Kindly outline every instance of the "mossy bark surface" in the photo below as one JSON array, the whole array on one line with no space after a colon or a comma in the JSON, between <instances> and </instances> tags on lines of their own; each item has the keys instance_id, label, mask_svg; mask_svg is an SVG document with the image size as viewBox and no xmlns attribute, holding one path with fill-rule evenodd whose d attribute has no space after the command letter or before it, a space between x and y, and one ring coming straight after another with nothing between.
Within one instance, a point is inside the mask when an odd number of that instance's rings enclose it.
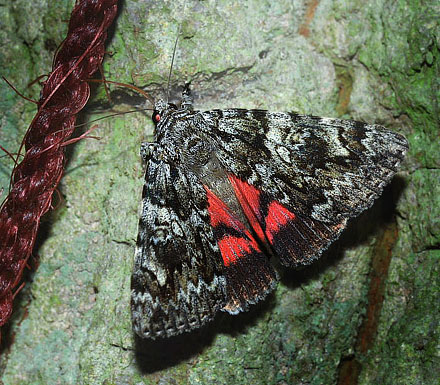
<instances>
[{"instance_id":1,"label":"mossy bark surface","mask_svg":"<svg viewBox=\"0 0 440 385\"><path fill-rule=\"evenodd\" d=\"M34 255L39 267L26 275L26 285L15 301L15 314L4 330L0 362L0 378L4 385L37 384L437 384L440 377L439 335L440 271L440 148L439 144L440 10L436 2L375 0L235 1L125 1L121 1L119 16L110 35L105 64L105 78L140 86L157 98L165 95L172 54L179 24L182 28L171 77L170 96L177 99L184 81L191 81L197 109L236 107L267 109L355 119L384 125L407 136L411 148L400 172L371 209L353 221L343 235L316 264L300 271L281 270L282 279L273 295L247 313L232 317L222 313L203 330L166 341L153 342L136 340L130 327L130 278L135 244L143 174L139 153L140 142L150 139L153 127L149 112L123 115L101 120L94 134L102 139L84 139L68 148L69 161L59 189L62 199L42 223ZM38 99L39 87L25 88L29 82L50 70L52 57L65 35L73 1L19 0L0 3L0 72L25 94ZM19 97L5 84L0 89L0 143L11 152L16 151L36 108ZM81 121L139 107L142 98L128 90L112 87L112 105L106 101L102 87L97 87ZM6 195L12 163L7 157L0 158L0 181Z\"/></svg>"}]
</instances>

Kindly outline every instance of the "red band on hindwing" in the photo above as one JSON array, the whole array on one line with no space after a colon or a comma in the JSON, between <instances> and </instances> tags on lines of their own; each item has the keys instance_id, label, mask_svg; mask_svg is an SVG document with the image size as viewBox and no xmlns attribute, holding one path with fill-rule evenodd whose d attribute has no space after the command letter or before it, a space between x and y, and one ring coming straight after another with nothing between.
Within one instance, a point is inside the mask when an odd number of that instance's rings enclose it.
<instances>
[{"instance_id":1,"label":"red band on hindwing","mask_svg":"<svg viewBox=\"0 0 440 385\"><path fill-rule=\"evenodd\" d=\"M234 189L235 194L252 228L255 232L258 238L263 241L265 239L263 230L260 224L264 223L263 218L261 215L260 202L260 191L254 187L236 177L235 175L231 174L228 177Z\"/></svg>"},{"instance_id":2,"label":"red band on hindwing","mask_svg":"<svg viewBox=\"0 0 440 385\"><path fill-rule=\"evenodd\" d=\"M267 256L262 252L258 243L240 220L229 209L224 202L211 191L208 187L204 186L207 194L208 206L210 221L217 244L220 250L225 268L224 272L227 282L227 292L228 300L222 310L234 314L247 309L249 305L257 302L263 298L274 288L277 278L276 274L269 262ZM258 201L253 201L249 198L251 203Z\"/></svg>"},{"instance_id":3,"label":"red band on hindwing","mask_svg":"<svg viewBox=\"0 0 440 385\"><path fill-rule=\"evenodd\" d=\"M278 202L273 200L267 205L266 212L263 214L262 199L263 193L253 186L231 174L229 178L242 208L251 225L261 242L267 239L271 245L273 243L274 237L288 222L296 218L295 214L291 212Z\"/></svg>"},{"instance_id":4,"label":"red band on hindwing","mask_svg":"<svg viewBox=\"0 0 440 385\"><path fill-rule=\"evenodd\" d=\"M296 266L302 264L307 264L317 257L340 232L345 226L346 220L330 225L325 224L310 217L305 217L294 213L262 191L233 175L228 175L237 198L249 222L259 239L263 242L268 242L284 266Z\"/></svg>"},{"instance_id":5,"label":"red band on hindwing","mask_svg":"<svg viewBox=\"0 0 440 385\"><path fill-rule=\"evenodd\" d=\"M288 210L277 201L272 201L269 205L268 209L268 213L266 219L266 223L265 234L272 245L274 236L278 233L280 229L287 225L289 221L295 220L295 214L294 214Z\"/></svg>"},{"instance_id":6,"label":"red band on hindwing","mask_svg":"<svg viewBox=\"0 0 440 385\"><path fill-rule=\"evenodd\" d=\"M256 252L261 253L260 247L250 233L240 221L232 214L224 202L213 193L209 188L205 186L208 200L208 210L211 222L223 260L225 266L236 263L237 259L246 257Z\"/></svg>"},{"instance_id":7,"label":"red band on hindwing","mask_svg":"<svg viewBox=\"0 0 440 385\"><path fill-rule=\"evenodd\" d=\"M229 266L229 265L237 262L237 258L243 257L252 253L251 243L246 239L239 237L228 236L224 236L221 240L218 241L218 245L220 249L225 266Z\"/></svg>"}]
</instances>

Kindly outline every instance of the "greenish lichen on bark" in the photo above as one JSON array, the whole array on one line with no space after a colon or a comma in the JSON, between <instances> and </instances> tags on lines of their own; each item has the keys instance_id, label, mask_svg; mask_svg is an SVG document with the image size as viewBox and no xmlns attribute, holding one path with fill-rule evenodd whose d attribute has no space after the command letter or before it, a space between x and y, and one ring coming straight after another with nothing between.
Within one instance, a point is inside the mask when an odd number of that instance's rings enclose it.
<instances>
[{"instance_id":1,"label":"greenish lichen on bark","mask_svg":"<svg viewBox=\"0 0 440 385\"><path fill-rule=\"evenodd\" d=\"M191 79L197 109L234 107L291 110L325 116L341 116L386 125L408 136L411 148L402 173L373 208L352 223L349 229L316 265L298 272L284 271L276 293L248 313L233 317L221 313L214 323L200 332L161 344L134 340L130 325L129 284L137 226L137 214L142 182L142 167L138 155L140 142L152 134L148 113L126 115L98 122L101 140L85 139L70 148L70 160L60 190L66 201L47 218L37 251L41 263L20 296L17 312L10 326L8 342L0 358L0 374L4 385L57 383L64 384L330 384L345 383L340 363L355 359L359 369L351 384L435 384L440 369L438 307L440 242L439 106L439 7L416 0L388 1L235 1L133 1L124 1L108 50L113 53L105 63L106 78L145 87L156 97L166 92L167 76L179 22L183 24L171 80L171 96L179 95L178 86ZM56 46L61 42L73 1L51 2L42 1L16 1L0 7L0 35L3 45L0 71L21 90L41 73L47 72ZM359 337L368 314L373 269L382 238L391 227L397 230L386 275L382 280L382 301L368 349L359 349ZM33 106L22 101L7 87L0 87L2 112L1 144L14 152L33 114ZM112 95L115 108L128 110L137 99L128 91L120 90ZM10 163L3 157L0 172L1 186L7 188ZM90 106L108 105L99 91Z\"/></svg>"}]
</instances>

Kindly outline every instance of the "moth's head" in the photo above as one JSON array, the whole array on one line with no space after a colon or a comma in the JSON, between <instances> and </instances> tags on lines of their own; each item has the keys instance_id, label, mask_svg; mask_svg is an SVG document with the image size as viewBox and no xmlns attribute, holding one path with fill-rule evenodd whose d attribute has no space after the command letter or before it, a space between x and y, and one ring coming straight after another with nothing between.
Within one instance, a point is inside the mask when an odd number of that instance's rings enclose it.
<instances>
[{"instance_id":1,"label":"moth's head","mask_svg":"<svg viewBox=\"0 0 440 385\"><path fill-rule=\"evenodd\" d=\"M169 113L178 109L176 105L171 103L166 103L164 100L160 99L155 104L152 116L152 120L156 127L158 123L166 117Z\"/></svg>"}]
</instances>

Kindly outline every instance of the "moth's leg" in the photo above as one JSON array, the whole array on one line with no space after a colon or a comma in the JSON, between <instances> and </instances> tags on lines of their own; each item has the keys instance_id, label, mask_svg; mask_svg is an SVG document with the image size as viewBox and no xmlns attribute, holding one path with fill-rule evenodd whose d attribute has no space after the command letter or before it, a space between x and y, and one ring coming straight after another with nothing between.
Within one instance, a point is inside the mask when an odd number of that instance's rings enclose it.
<instances>
[{"instance_id":1,"label":"moth's leg","mask_svg":"<svg viewBox=\"0 0 440 385\"><path fill-rule=\"evenodd\" d=\"M157 148L158 144L154 142L142 142L141 145L140 150L140 154L143 161L146 162L151 155L153 151Z\"/></svg>"},{"instance_id":2,"label":"moth's leg","mask_svg":"<svg viewBox=\"0 0 440 385\"><path fill-rule=\"evenodd\" d=\"M182 92L182 99L181 108L191 111L193 110L193 102L190 89L190 82L186 82L184 86L184 88Z\"/></svg>"}]
</instances>

